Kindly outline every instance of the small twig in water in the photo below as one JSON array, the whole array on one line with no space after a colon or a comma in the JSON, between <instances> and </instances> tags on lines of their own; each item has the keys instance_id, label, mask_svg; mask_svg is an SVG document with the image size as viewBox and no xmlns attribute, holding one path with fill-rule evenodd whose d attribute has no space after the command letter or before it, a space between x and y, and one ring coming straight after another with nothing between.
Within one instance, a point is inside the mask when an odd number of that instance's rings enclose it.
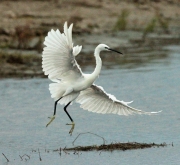
<instances>
[{"instance_id":1,"label":"small twig in water","mask_svg":"<svg viewBox=\"0 0 180 165\"><path fill-rule=\"evenodd\" d=\"M106 141L103 137L94 133L88 132L84 132L86 133L79 133L78 135L72 143L74 146L75 141L77 140L80 135L87 134L91 134L99 137L103 139L103 145L105 145L105 141Z\"/></svg>"},{"instance_id":2,"label":"small twig in water","mask_svg":"<svg viewBox=\"0 0 180 165\"><path fill-rule=\"evenodd\" d=\"M61 157L61 146L60 148L59 152L60 150L59 154Z\"/></svg>"},{"instance_id":3,"label":"small twig in water","mask_svg":"<svg viewBox=\"0 0 180 165\"><path fill-rule=\"evenodd\" d=\"M4 154L3 152L2 154L6 159L8 163L9 161L9 160Z\"/></svg>"},{"instance_id":4,"label":"small twig in water","mask_svg":"<svg viewBox=\"0 0 180 165\"><path fill-rule=\"evenodd\" d=\"M21 161L23 161L22 156L19 155L19 156L21 159Z\"/></svg>"},{"instance_id":5,"label":"small twig in water","mask_svg":"<svg viewBox=\"0 0 180 165\"><path fill-rule=\"evenodd\" d=\"M64 153L69 155L70 154L66 151L66 147L65 146L63 150L64 152Z\"/></svg>"},{"instance_id":6,"label":"small twig in water","mask_svg":"<svg viewBox=\"0 0 180 165\"><path fill-rule=\"evenodd\" d=\"M23 157L26 157L24 159L25 161L29 160L30 158L30 156L26 154L25 154L22 156L19 155L19 156L23 162ZM28 159L27 158L28 156Z\"/></svg>"},{"instance_id":7,"label":"small twig in water","mask_svg":"<svg viewBox=\"0 0 180 165\"><path fill-rule=\"evenodd\" d=\"M40 154L39 148L38 147L39 159L41 162L42 160Z\"/></svg>"},{"instance_id":8,"label":"small twig in water","mask_svg":"<svg viewBox=\"0 0 180 165\"><path fill-rule=\"evenodd\" d=\"M26 154L22 156L27 156L30 160L30 156Z\"/></svg>"}]
</instances>

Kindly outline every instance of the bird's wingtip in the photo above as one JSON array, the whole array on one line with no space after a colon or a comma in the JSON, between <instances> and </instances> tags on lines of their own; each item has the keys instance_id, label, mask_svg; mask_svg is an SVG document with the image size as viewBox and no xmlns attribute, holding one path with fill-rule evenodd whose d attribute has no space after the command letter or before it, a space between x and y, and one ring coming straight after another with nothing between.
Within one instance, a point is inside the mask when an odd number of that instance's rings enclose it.
<instances>
[{"instance_id":1,"label":"bird's wingtip","mask_svg":"<svg viewBox=\"0 0 180 165\"><path fill-rule=\"evenodd\" d=\"M67 27L67 20L64 24L64 33L66 34L68 28Z\"/></svg>"},{"instance_id":2,"label":"bird's wingtip","mask_svg":"<svg viewBox=\"0 0 180 165\"><path fill-rule=\"evenodd\" d=\"M71 23L69 27L70 28L72 29L73 27L73 23Z\"/></svg>"},{"instance_id":3,"label":"bird's wingtip","mask_svg":"<svg viewBox=\"0 0 180 165\"><path fill-rule=\"evenodd\" d=\"M65 20L64 27L68 27L68 25L67 20L66 22ZM72 28L73 27L73 23L71 23L69 27L70 28L71 27Z\"/></svg>"},{"instance_id":4,"label":"bird's wingtip","mask_svg":"<svg viewBox=\"0 0 180 165\"><path fill-rule=\"evenodd\" d=\"M150 113L152 114L157 114L162 112L162 109L161 111L153 112Z\"/></svg>"}]
</instances>

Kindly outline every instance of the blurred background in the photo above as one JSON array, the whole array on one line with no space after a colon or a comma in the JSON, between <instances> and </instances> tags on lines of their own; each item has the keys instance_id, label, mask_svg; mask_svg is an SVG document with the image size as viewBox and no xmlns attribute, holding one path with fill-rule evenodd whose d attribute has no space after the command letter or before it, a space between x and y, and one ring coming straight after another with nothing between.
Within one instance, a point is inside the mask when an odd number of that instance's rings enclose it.
<instances>
[{"instance_id":1,"label":"blurred background","mask_svg":"<svg viewBox=\"0 0 180 165\"><path fill-rule=\"evenodd\" d=\"M116 62L124 66L132 67L133 65L146 63L158 58L165 58L168 56L163 52L154 54L155 51L160 51L163 45L179 44L180 40L180 0L114 0L58 0L0 0L0 18L1 22L0 27L0 77L44 77L41 68L41 53L43 49L43 44L44 38L49 30L54 29L60 29L62 32L64 22L67 21L74 24L73 35L74 44L83 45L82 55L78 62L85 66L91 63L94 59L92 55L96 45L103 42L104 43L123 52L126 56L122 59L117 59ZM135 55L146 51L146 58ZM107 60L114 63L114 57ZM102 58L109 58L105 56Z\"/></svg>"}]
</instances>

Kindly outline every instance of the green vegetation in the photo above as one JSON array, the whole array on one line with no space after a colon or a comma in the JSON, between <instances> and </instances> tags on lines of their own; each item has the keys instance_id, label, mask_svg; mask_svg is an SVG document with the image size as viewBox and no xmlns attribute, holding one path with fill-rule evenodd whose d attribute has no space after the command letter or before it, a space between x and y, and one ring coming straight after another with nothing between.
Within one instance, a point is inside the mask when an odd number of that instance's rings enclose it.
<instances>
[{"instance_id":1,"label":"green vegetation","mask_svg":"<svg viewBox=\"0 0 180 165\"><path fill-rule=\"evenodd\" d=\"M145 37L148 33L153 32L154 32L156 26L157 20L156 18L153 18L147 25L144 29L144 33L143 34Z\"/></svg>"},{"instance_id":2,"label":"green vegetation","mask_svg":"<svg viewBox=\"0 0 180 165\"><path fill-rule=\"evenodd\" d=\"M143 34L143 38L145 38L147 34L155 31L155 28L157 28L159 24L159 27L163 32L168 33L169 31L169 20L168 20L162 16L159 12L156 12L155 16L152 19L147 25L144 29Z\"/></svg>"},{"instance_id":3,"label":"green vegetation","mask_svg":"<svg viewBox=\"0 0 180 165\"><path fill-rule=\"evenodd\" d=\"M126 30L127 26L127 19L129 15L129 11L127 9L123 9L119 17L118 18L116 23L113 29L115 31Z\"/></svg>"}]
</instances>

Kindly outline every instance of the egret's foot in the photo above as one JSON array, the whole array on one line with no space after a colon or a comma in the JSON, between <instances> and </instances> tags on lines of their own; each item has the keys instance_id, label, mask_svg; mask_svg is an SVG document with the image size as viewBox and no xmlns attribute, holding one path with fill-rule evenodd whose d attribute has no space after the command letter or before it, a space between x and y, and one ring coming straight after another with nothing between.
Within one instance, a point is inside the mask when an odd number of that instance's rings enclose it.
<instances>
[{"instance_id":1,"label":"egret's foot","mask_svg":"<svg viewBox=\"0 0 180 165\"><path fill-rule=\"evenodd\" d=\"M65 124L68 125L72 125L71 130L70 128L69 134L72 135L73 129L74 131L75 123L73 122L70 124Z\"/></svg>"},{"instance_id":2,"label":"egret's foot","mask_svg":"<svg viewBox=\"0 0 180 165\"><path fill-rule=\"evenodd\" d=\"M47 123L46 128L49 124L50 125L51 122L55 119L55 115L51 116L53 117L49 117L50 119L51 120Z\"/></svg>"}]
</instances>

